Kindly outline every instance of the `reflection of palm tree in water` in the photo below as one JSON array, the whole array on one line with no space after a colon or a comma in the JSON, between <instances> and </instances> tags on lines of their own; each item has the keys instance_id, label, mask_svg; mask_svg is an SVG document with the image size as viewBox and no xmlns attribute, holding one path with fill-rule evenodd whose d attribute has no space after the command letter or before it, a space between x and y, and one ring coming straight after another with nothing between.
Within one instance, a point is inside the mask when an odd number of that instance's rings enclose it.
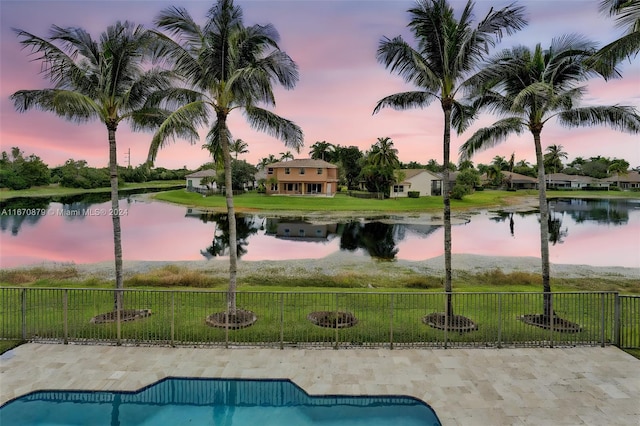
<instances>
[{"instance_id":1,"label":"reflection of palm tree in water","mask_svg":"<svg viewBox=\"0 0 640 426\"><path fill-rule=\"evenodd\" d=\"M553 245L557 244L561 244L565 241L563 239L568 236L568 228L562 229L562 216L552 212L550 212L548 225L549 229L549 240Z\"/></svg>"},{"instance_id":2,"label":"reflection of palm tree in water","mask_svg":"<svg viewBox=\"0 0 640 426\"><path fill-rule=\"evenodd\" d=\"M218 256L228 255L228 251L230 246L229 222L227 213L219 213L215 214L209 213L205 213L199 216L204 223L215 222L214 237L211 245L204 250L200 251L203 256L208 259ZM252 217L244 217L236 216L237 248L237 254L238 258L247 253L248 237L258 232L259 227Z\"/></svg>"},{"instance_id":3,"label":"reflection of palm tree in water","mask_svg":"<svg viewBox=\"0 0 640 426\"><path fill-rule=\"evenodd\" d=\"M340 247L343 250L355 251L360 248L364 249L372 257L385 260L393 260L398 252L394 237L394 225L387 224L379 222L374 222L363 224L356 221L345 224L341 234Z\"/></svg>"}]
</instances>

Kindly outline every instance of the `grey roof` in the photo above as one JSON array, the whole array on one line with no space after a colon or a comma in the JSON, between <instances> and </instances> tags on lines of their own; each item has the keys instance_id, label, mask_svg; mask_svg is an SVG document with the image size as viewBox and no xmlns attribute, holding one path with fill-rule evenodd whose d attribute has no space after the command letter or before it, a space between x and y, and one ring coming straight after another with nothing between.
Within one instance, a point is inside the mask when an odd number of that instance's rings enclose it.
<instances>
[{"instance_id":1,"label":"grey roof","mask_svg":"<svg viewBox=\"0 0 640 426\"><path fill-rule=\"evenodd\" d=\"M570 175L562 173L550 173L545 176L547 181L560 181L579 182L583 182L587 183L599 180L592 177L580 175Z\"/></svg>"},{"instance_id":2,"label":"grey roof","mask_svg":"<svg viewBox=\"0 0 640 426\"><path fill-rule=\"evenodd\" d=\"M322 168L337 168L337 166L331 163L318 159L295 159L287 161L282 161L266 165L267 168L299 167Z\"/></svg>"},{"instance_id":3,"label":"grey roof","mask_svg":"<svg viewBox=\"0 0 640 426\"><path fill-rule=\"evenodd\" d=\"M217 172L215 170L211 169L207 169L199 171L198 171L191 174L185 176L185 178L198 178L209 177L213 177L217 176Z\"/></svg>"},{"instance_id":4,"label":"grey roof","mask_svg":"<svg viewBox=\"0 0 640 426\"><path fill-rule=\"evenodd\" d=\"M629 182L640 183L640 173L636 171L631 171L626 174L621 174L619 177L617 174L607 178L601 180L604 180L602 181L615 182Z\"/></svg>"}]
</instances>

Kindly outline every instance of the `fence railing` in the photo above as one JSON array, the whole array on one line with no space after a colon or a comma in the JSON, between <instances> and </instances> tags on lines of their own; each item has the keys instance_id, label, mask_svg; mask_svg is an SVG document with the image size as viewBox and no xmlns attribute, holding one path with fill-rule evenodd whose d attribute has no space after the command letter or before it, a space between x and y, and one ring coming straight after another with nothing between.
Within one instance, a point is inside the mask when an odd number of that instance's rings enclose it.
<instances>
[{"instance_id":1,"label":"fence railing","mask_svg":"<svg viewBox=\"0 0 640 426\"><path fill-rule=\"evenodd\" d=\"M237 292L237 307L256 313L257 321L249 327L237 330L212 327L205 322L208 315L226 310L226 292L171 290L123 290L124 310L150 310L150 315L131 321L125 321L117 314L113 322L97 323L90 321L96 316L114 310L114 289L96 289L0 288L0 339L90 343L223 346L308 347L414 348L427 347L538 347L612 344L624 348L640 348L640 296L621 296L614 292L579 292L553 293L552 303L556 318L561 320L532 325L523 320L527 317L540 317L543 310L543 293L452 293L453 314L473 320L475 328L459 331L447 322L441 329L428 325L424 319L429 313L444 312L447 293ZM335 326L322 327L309 320L309 313L322 312L330 314L350 313L357 320L351 327L335 320Z\"/></svg>"}]
</instances>

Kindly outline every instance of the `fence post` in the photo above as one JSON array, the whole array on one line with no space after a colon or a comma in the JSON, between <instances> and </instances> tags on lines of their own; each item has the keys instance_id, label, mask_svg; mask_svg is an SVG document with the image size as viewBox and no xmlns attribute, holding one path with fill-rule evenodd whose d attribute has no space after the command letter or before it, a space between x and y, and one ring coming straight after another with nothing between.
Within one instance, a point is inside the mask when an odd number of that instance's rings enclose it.
<instances>
[{"instance_id":1,"label":"fence post","mask_svg":"<svg viewBox=\"0 0 640 426\"><path fill-rule=\"evenodd\" d=\"M335 292L335 319L336 317L335 324L335 338L334 349L338 350L339 336L338 329L338 325L339 305L339 294Z\"/></svg>"},{"instance_id":2,"label":"fence post","mask_svg":"<svg viewBox=\"0 0 640 426\"><path fill-rule=\"evenodd\" d=\"M394 343L393 336L393 332L394 304L394 294L391 294L390 297L390 349L393 349Z\"/></svg>"},{"instance_id":3,"label":"fence post","mask_svg":"<svg viewBox=\"0 0 640 426\"><path fill-rule=\"evenodd\" d=\"M550 325L549 330L550 330L549 335L549 342L550 348L553 348L554 346L553 340L555 320L555 313L554 302L553 293L547 293L549 294L550 302L550 316L549 321Z\"/></svg>"},{"instance_id":4,"label":"fence post","mask_svg":"<svg viewBox=\"0 0 640 426\"><path fill-rule=\"evenodd\" d=\"M500 348L502 347L501 337L502 331L502 294L498 292L498 336L497 347Z\"/></svg>"},{"instance_id":5,"label":"fence post","mask_svg":"<svg viewBox=\"0 0 640 426\"><path fill-rule=\"evenodd\" d=\"M284 348L284 293L281 293L280 296L280 349L283 350Z\"/></svg>"},{"instance_id":6,"label":"fence post","mask_svg":"<svg viewBox=\"0 0 640 426\"><path fill-rule=\"evenodd\" d=\"M175 347L175 291L171 291L171 320L170 339L171 339L170 343L172 347Z\"/></svg>"},{"instance_id":7,"label":"fence post","mask_svg":"<svg viewBox=\"0 0 640 426\"><path fill-rule=\"evenodd\" d=\"M621 348L621 325L622 327L621 320L621 303L622 301L618 292L615 292L614 297L614 331L613 329L614 335L614 346Z\"/></svg>"},{"instance_id":8,"label":"fence post","mask_svg":"<svg viewBox=\"0 0 640 426\"><path fill-rule=\"evenodd\" d=\"M68 289L64 289L63 292L63 329L64 337L63 342L64 344L68 344L68 294Z\"/></svg>"},{"instance_id":9,"label":"fence post","mask_svg":"<svg viewBox=\"0 0 640 426\"><path fill-rule=\"evenodd\" d=\"M605 338L606 340L605 333L606 321L605 314L606 310L605 297L605 293L601 293L601 347L605 347Z\"/></svg>"},{"instance_id":10,"label":"fence post","mask_svg":"<svg viewBox=\"0 0 640 426\"><path fill-rule=\"evenodd\" d=\"M25 341L27 340L26 319L26 290L24 287L21 291L21 313L22 321L21 319L22 327L22 332L21 330L22 336L22 340Z\"/></svg>"},{"instance_id":11,"label":"fence post","mask_svg":"<svg viewBox=\"0 0 640 426\"><path fill-rule=\"evenodd\" d=\"M116 310L116 331L117 329L116 343L119 347L121 344L121 321L122 309L120 309L120 305Z\"/></svg>"}]
</instances>

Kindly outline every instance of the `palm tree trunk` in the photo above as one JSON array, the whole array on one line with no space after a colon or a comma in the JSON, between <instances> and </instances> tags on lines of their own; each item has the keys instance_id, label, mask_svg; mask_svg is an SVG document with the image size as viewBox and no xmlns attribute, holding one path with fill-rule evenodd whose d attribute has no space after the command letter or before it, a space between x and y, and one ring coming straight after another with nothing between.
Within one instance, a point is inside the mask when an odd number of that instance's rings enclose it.
<instances>
[{"instance_id":1,"label":"palm tree trunk","mask_svg":"<svg viewBox=\"0 0 640 426\"><path fill-rule=\"evenodd\" d=\"M451 113L452 105L443 101L444 119L443 158L443 185L442 192L444 208L444 248L445 270L445 276L444 289L446 293L446 302L445 313L448 319L453 317L452 294L452 259L451 216L450 199L449 176L449 170L451 127Z\"/></svg>"},{"instance_id":2,"label":"palm tree trunk","mask_svg":"<svg viewBox=\"0 0 640 426\"><path fill-rule=\"evenodd\" d=\"M117 167L117 160L116 139L115 134L117 127L117 123L107 123L109 146L109 166L110 174L112 221L113 227L114 254L115 262L116 291L114 297L114 310L118 311L123 309L123 292L120 290L124 288L123 280L122 253L120 218L119 213L118 178Z\"/></svg>"},{"instance_id":3,"label":"palm tree trunk","mask_svg":"<svg viewBox=\"0 0 640 426\"><path fill-rule=\"evenodd\" d=\"M235 212L233 199L232 172L231 159L229 141L226 123L226 115L222 114L218 114L218 122L221 132L221 144L224 162L225 184L225 191L229 230L229 285L227 295L227 307L229 316L236 315L237 306L236 301L237 275L237 236Z\"/></svg>"},{"instance_id":4,"label":"palm tree trunk","mask_svg":"<svg viewBox=\"0 0 640 426\"><path fill-rule=\"evenodd\" d=\"M542 270L543 292L543 308L544 318L550 321L553 313L552 300L550 281L549 239L549 211L546 194L546 184L544 164L540 138L541 128L532 130L534 140L538 170L539 198L540 222L540 236L541 258Z\"/></svg>"}]
</instances>

